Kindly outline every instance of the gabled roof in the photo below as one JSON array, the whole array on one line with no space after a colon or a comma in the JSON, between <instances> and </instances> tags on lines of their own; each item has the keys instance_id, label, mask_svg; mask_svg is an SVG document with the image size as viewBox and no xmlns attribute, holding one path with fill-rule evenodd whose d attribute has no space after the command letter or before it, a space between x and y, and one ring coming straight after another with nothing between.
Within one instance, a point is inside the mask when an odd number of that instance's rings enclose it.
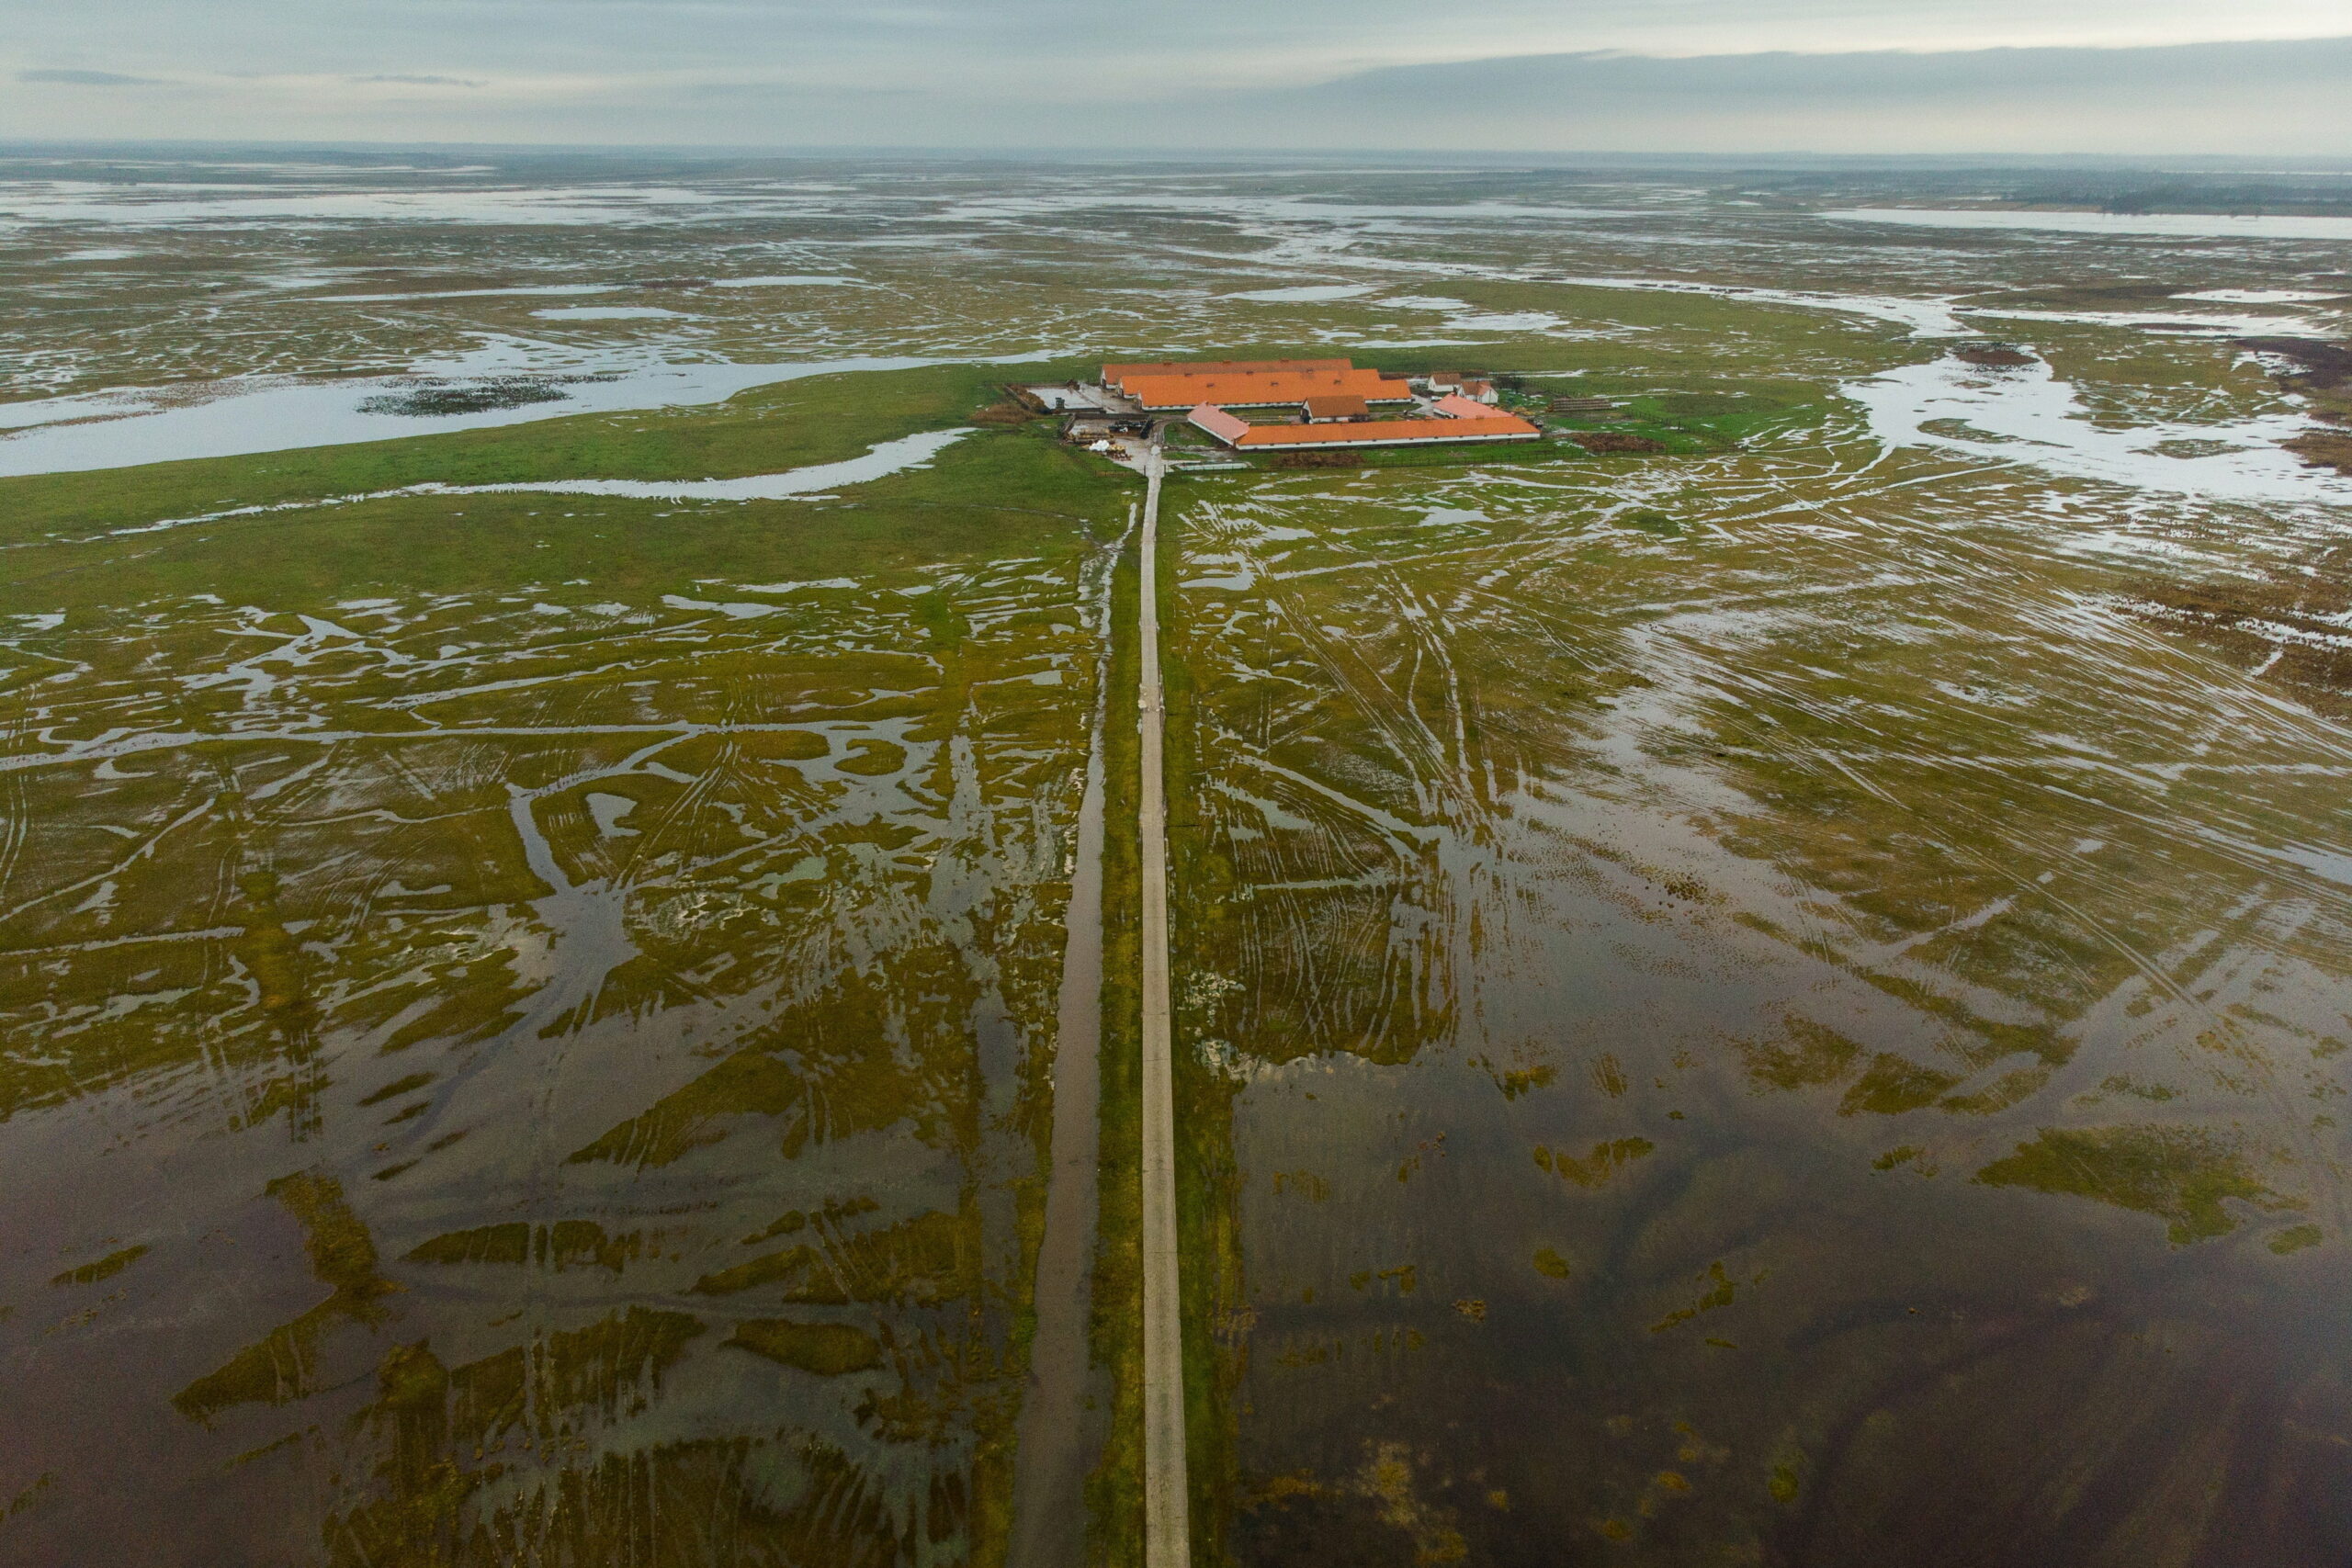
<instances>
[{"instance_id":1,"label":"gabled roof","mask_svg":"<svg viewBox=\"0 0 2352 1568\"><path fill-rule=\"evenodd\" d=\"M1230 444L1237 444L1251 428L1248 423L1215 405L1204 403L1191 411L1189 417L1191 423Z\"/></svg>"},{"instance_id":2,"label":"gabled roof","mask_svg":"<svg viewBox=\"0 0 2352 1568\"><path fill-rule=\"evenodd\" d=\"M1307 397L1303 404L1309 419L1363 418L1370 413L1369 405L1363 396L1352 394L1326 394Z\"/></svg>"},{"instance_id":3,"label":"gabled roof","mask_svg":"<svg viewBox=\"0 0 2352 1568\"><path fill-rule=\"evenodd\" d=\"M1432 412L1449 418L1482 419L1495 417L1495 411L1489 406L1460 393L1453 393L1430 405Z\"/></svg>"},{"instance_id":4,"label":"gabled roof","mask_svg":"<svg viewBox=\"0 0 2352 1568\"><path fill-rule=\"evenodd\" d=\"M1102 372L1105 384L1120 388L1130 377L1155 377L1175 375L1223 375L1274 371L1343 371L1352 368L1351 361L1342 358L1248 361L1159 362L1103 365Z\"/></svg>"},{"instance_id":5,"label":"gabled roof","mask_svg":"<svg viewBox=\"0 0 2352 1568\"><path fill-rule=\"evenodd\" d=\"M1192 411L1190 422L1238 448L1262 450L1311 446L1397 445L1424 443L1533 439L1543 434L1535 425L1517 417L1481 408L1480 417L1408 419L1321 424L1250 425L1220 408L1205 404Z\"/></svg>"},{"instance_id":6,"label":"gabled roof","mask_svg":"<svg viewBox=\"0 0 2352 1568\"><path fill-rule=\"evenodd\" d=\"M1301 402L1310 396L1354 395L1371 401L1409 401L1412 394L1407 382L1388 380L1374 369L1349 367L1335 371L1271 371L1129 377L1125 389L1148 409L1188 408L1205 402L1231 406L1263 406Z\"/></svg>"}]
</instances>

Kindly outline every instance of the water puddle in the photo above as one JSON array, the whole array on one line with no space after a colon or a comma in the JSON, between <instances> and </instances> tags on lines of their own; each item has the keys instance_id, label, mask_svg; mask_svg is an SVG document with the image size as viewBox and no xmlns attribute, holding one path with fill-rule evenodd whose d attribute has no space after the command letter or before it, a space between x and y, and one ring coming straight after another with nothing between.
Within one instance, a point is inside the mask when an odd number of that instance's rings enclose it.
<instances>
[{"instance_id":1,"label":"water puddle","mask_svg":"<svg viewBox=\"0 0 2352 1568\"><path fill-rule=\"evenodd\" d=\"M725 288L740 288L789 287L863 287L863 280L853 276L835 275L771 275L712 279L707 287Z\"/></svg>"},{"instance_id":2,"label":"water puddle","mask_svg":"<svg viewBox=\"0 0 2352 1568\"><path fill-rule=\"evenodd\" d=\"M83 181L17 181L0 186L0 217L32 223L105 224L126 227L238 226L407 222L550 226L663 224L710 220L757 212L791 213L824 206L824 194L777 182L749 182L733 191L652 184L568 185L496 188L381 190L350 189L286 190L264 186L204 187L177 184L134 186Z\"/></svg>"},{"instance_id":3,"label":"water puddle","mask_svg":"<svg viewBox=\"0 0 2352 1568\"><path fill-rule=\"evenodd\" d=\"M573 321L605 321L684 319L690 313L657 307L563 307L537 310L530 313L537 319Z\"/></svg>"},{"instance_id":4,"label":"water puddle","mask_svg":"<svg viewBox=\"0 0 2352 1568\"><path fill-rule=\"evenodd\" d=\"M2352 297L2342 291L2326 292L2300 289L2243 289L2222 288L2178 293L2172 297L2178 299L2209 302L2247 304L2285 304L2315 303L2345 299Z\"/></svg>"},{"instance_id":5,"label":"water puddle","mask_svg":"<svg viewBox=\"0 0 2352 1568\"><path fill-rule=\"evenodd\" d=\"M1225 297L1232 299L1273 303L1331 301L1355 298L1373 291L1373 285L1303 285L1240 292Z\"/></svg>"},{"instance_id":6,"label":"water puddle","mask_svg":"<svg viewBox=\"0 0 2352 1568\"><path fill-rule=\"evenodd\" d=\"M1966 336L1973 331L1955 314L1951 300L1718 284L1648 278L1579 276L1556 277L1549 280L1581 287L1690 294L1853 314L1907 326L1916 337Z\"/></svg>"},{"instance_id":7,"label":"water puddle","mask_svg":"<svg viewBox=\"0 0 2352 1568\"><path fill-rule=\"evenodd\" d=\"M2239 502L2352 502L2352 483L2306 466L2277 445L2308 428L2298 415L2267 415L2210 425L2152 424L2115 430L2094 423L2069 383L2057 378L2046 362L1991 372L1947 357L1845 384L1840 391L1866 411L1873 436L1891 446L1941 446L1999 461L2160 492Z\"/></svg>"},{"instance_id":8,"label":"water puddle","mask_svg":"<svg viewBox=\"0 0 2352 1568\"><path fill-rule=\"evenodd\" d=\"M615 284L563 284L464 289L422 290L410 292L314 296L299 296L301 303L396 303L458 299L590 296L620 291L627 286ZM294 283L290 287L306 287L304 283Z\"/></svg>"},{"instance_id":9,"label":"water puddle","mask_svg":"<svg viewBox=\"0 0 2352 1568\"><path fill-rule=\"evenodd\" d=\"M752 389L817 376L921 367L946 361L919 356L863 356L797 363L653 363L601 357L567 370L555 367L540 344L530 355L495 350L454 362L428 363L411 375L327 381L252 378L176 388L101 393L0 405L0 424L17 433L0 436L0 477L86 470L374 441L450 431L501 427L568 415L717 403ZM463 398L471 389L516 382L537 385L554 394L501 407L494 396L459 402L453 412L436 412L419 389ZM1014 364L1052 357L1050 351L1004 360ZM404 401L421 406L413 414L391 406Z\"/></svg>"},{"instance_id":10,"label":"water puddle","mask_svg":"<svg viewBox=\"0 0 2352 1568\"><path fill-rule=\"evenodd\" d=\"M587 494L666 501L759 501L807 496L926 466L940 451L975 432L970 426L945 431L923 433L876 445L863 457L769 475L694 481L652 481L583 479L472 486L430 486L395 493L472 494L511 492Z\"/></svg>"},{"instance_id":11,"label":"water puddle","mask_svg":"<svg viewBox=\"0 0 2352 1568\"><path fill-rule=\"evenodd\" d=\"M2049 231L2081 235L2189 239L2317 240L2352 241L2352 218L2338 217L2191 214L2120 214L2084 211L2029 211L1917 209L1857 209L1820 212L1820 218L1841 222L1888 224L1932 228Z\"/></svg>"},{"instance_id":12,"label":"water puddle","mask_svg":"<svg viewBox=\"0 0 2352 1568\"><path fill-rule=\"evenodd\" d=\"M2284 332L2307 332L2318 329L2307 317L2285 313L2226 314L2206 311L2192 312L2156 309L2130 311L2062 310L1971 305L1962 307L1970 317L2058 322L2113 327L2148 332L2215 336L2256 335Z\"/></svg>"}]
</instances>

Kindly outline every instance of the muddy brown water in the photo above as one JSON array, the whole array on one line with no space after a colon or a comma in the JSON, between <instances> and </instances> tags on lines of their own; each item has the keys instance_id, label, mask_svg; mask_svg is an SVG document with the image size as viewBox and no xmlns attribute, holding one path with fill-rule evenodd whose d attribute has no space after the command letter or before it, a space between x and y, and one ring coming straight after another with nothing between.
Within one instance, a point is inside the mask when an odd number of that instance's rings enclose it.
<instances>
[{"instance_id":1,"label":"muddy brown water","mask_svg":"<svg viewBox=\"0 0 2352 1568\"><path fill-rule=\"evenodd\" d=\"M1730 457L1637 513L1623 494L1488 475L1192 491L1175 514L1188 580L1170 658L1193 673L1176 881L1198 1242L1221 1280L1197 1327L1213 1367L1208 1529L1225 1560L1246 1564L2322 1562L2352 1541L2352 1393L2340 1109L2352 1027L2352 736L2193 641L2154 636L2136 617L2115 536L2277 539L2279 514L2218 503L2158 511L2123 491L1832 443L1822 468Z\"/></svg>"},{"instance_id":2,"label":"muddy brown water","mask_svg":"<svg viewBox=\"0 0 2352 1568\"><path fill-rule=\"evenodd\" d=\"M218 604L119 609L17 643L75 678L19 712L44 735L10 760L0 996L12 1044L0 1097L0 1347L7 1389L0 1560L12 1563L960 1562L1004 1538L1023 1371L1012 1331L1035 1267L1026 1212L1041 1202L1068 894L1098 653L1075 547L725 607L523 603L492 593L379 598L306 617Z\"/></svg>"}]
</instances>

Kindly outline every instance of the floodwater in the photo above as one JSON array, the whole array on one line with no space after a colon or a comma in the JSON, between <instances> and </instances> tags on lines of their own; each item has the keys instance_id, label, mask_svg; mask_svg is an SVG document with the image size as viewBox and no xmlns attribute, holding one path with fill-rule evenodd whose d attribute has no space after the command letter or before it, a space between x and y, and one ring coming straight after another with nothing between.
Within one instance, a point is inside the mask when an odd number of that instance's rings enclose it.
<instances>
[{"instance_id":1,"label":"floodwater","mask_svg":"<svg viewBox=\"0 0 2352 1568\"><path fill-rule=\"evenodd\" d=\"M1166 491L1175 916L1193 1500L1203 1568L1600 1563L2271 1564L2340 1562L2352 1547L2344 1111L2352 1086L2352 500L2323 453L2333 391L2227 336L2344 333L2341 240L1849 223L1827 210L1955 206L1976 175L1174 168L627 164L553 155L443 169L19 160L1 167L0 663L0 1563L910 1565L1131 1562L1121 1193L1101 1131L1132 1113L1089 1050L1124 1027L1092 984L1124 696L1106 688L1104 592L1132 475L1070 467L960 364L1283 349L1517 373L1529 393L1609 396L1668 451L1599 458L1562 445L1439 466L1176 475ZM275 451L499 426L545 481L274 502ZM845 463L617 468L573 434L650 443L822 413L732 391L839 374ZM2030 356L2002 370L1950 352L1994 332ZM145 463L244 457L198 479Z\"/></svg>"},{"instance_id":2,"label":"floodwater","mask_svg":"<svg viewBox=\"0 0 2352 1568\"><path fill-rule=\"evenodd\" d=\"M1901 208L1824 211L1820 216L1837 221L1913 226L1940 229L2001 229L2107 236L2150 236L2180 239L2241 239L2352 241L2352 218L2268 214L2233 216L2185 213L2116 213L2089 211L1982 209L1941 209Z\"/></svg>"},{"instance_id":3,"label":"floodwater","mask_svg":"<svg viewBox=\"0 0 2352 1568\"><path fill-rule=\"evenodd\" d=\"M1177 876L1191 1108L1230 1154L1198 1175L1220 1252L1201 1346L1216 1363L1217 1550L1238 1563L2324 1562L2352 1531L2352 1359L2345 1348L2338 1060L2352 1042L2352 734L2134 621L2111 541L2277 526L2228 485L2172 488L2160 507L2120 478L1906 442L1868 404L1804 448L1712 459L1647 492L1522 474L1369 475L1337 491L1194 480L1176 523L1186 570L1175 656L1200 684L1179 797L1194 803ZM2296 525L2341 536L2352 509L2307 476Z\"/></svg>"},{"instance_id":4,"label":"floodwater","mask_svg":"<svg viewBox=\"0 0 2352 1568\"><path fill-rule=\"evenodd\" d=\"M2313 470L2279 445L2304 428L2300 416L2285 412L2211 423L2134 422L2123 427L2102 427L2047 363L1991 370L1948 358L1904 367L1846 385L1843 393L1867 412L1872 435L1891 447L1942 446L1992 460L2024 464L2148 492L2293 505L2326 501L2352 506L2352 480Z\"/></svg>"},{"instance_id":5,"label":"floodwater","mask_svg":"<svg viewBox=\"0 0 2352 1568\"><path fill-rule=\"evenodd\" d=\"M1112 1400L1108 1376L1094 1364L1092 1267L1098 1243L1104 891L1105 725L1109 722L1107 635L1098 660L1091 743L1072 856L1052 1088L1051 1164L1032 1302L1035 1321L1016 1444L1016 1474L1006 1559L1025 1568L1082 1568L1089 1529L1084 1484L1102 1457ZM1099 562L1092 598L1092 622L1107 633L1112 615L1110 555Z\"/></svg>"},{"instance_id":6,"label":"floodwater","mask_svg":"<svg viewBox=\"0 0 2352 1568\"><path fill-rule=\"evenodd\" d=\"M1042 1082L1056 1036L1067 883L1096 659L1076 540L1056 553L947 561L912 575L733 587L778 596L757 619L602 590L380 592L301 615L239 604L253 590L224 575L210 600L112 609L17 632L12 652L63 677L21 708L8 799L0 1178L13 1195L1 1293L16 1500L0 1554L8 1562L964 1562L1002 1535L1022 1377L1013 1319L1030 1289ZM706 517L670 546L751 557Z\"/></svg>"},{"instance_id":7,"label":"floodwater","mask_svg":"<svg viewBox=\"0 0 2352 1568\"><path fill-rule=\"evenodd\" d=\"M610 496L664 501L745 501L775 500L811 495L844 486L864 483L925 466L943 450L973 433L968 427L938 432L928 432L876 445L864 456L830 464L814 465L777 474L693 481L650 481L584 479L432 487L431 494L548 493Z\"/></svg>"},{"instance_id":8,"label":"floodwater","mask_svg":"<svg viewBox=\"0 0 2352 1568\"><path fill-rule=\"evenodd\" d=\"M287 380L233 381L165 390L140 389L6 405L4 420L16 433L0 436L0 477L76 471L383 440L450 430L492 428L582 413L717 403L752 388L815 376L918 367L930 361L910 357L865 357L797 364L630 364L616 356L585 359L565 368L552 368L544 355L490 351L451 364L424 363L408 376L321 382ZM555 396L456 412L408 414L365 406L425 387L462 389L519 377L543 383Z\"/></svg>"}]
</instances>

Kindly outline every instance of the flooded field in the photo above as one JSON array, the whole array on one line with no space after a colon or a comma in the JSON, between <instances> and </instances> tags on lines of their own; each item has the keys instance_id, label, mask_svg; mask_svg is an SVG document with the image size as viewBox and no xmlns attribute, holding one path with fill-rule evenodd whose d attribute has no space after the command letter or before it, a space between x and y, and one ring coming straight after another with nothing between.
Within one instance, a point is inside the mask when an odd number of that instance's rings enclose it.
<instances>
[{"instance_id":1,"label":"flooded field","mask_svg":"<svg viewBox=\"0 0 2352 1568\"><path fill-rule=\"evenodd\" d=\"M1203 1563L2278 1563L2335 1561L2352 1545L2344 1114L2352 1006L2352 478L2318 463L2352 409L2329 356L2352 305L2352 250L2332 233L1958 227L1973 188L1928 177L526 162L420 171L82 163L0 161L0 1563L1035 1565L1136 1561L1133 474L1060 446L998 389L1142 355L1323 353L1621 403L1538 448L1171 478L1161 508L1193 1515Z\"/></svg>"},{"instance_id":2,"label":"flooded field","mask_svg":"<svg viewBox=\"0 0 2352 1568\"><path fill-rule=\"evenodd\" d=\"M1054 451L1030 442L960 488L1000 491L1004 512L933 494L865 493L865 538L741 502L683 513L596 496L398 497L15 551L11 595L67 605L15 626L5 974L10 1452L40 1461L6 1536L12 1561L250 1562L963 1562L1003 1529L1023 1364L1017 1340L1039 1231L1067 897L1102 634L1103 576L1125 502L1102 479L1088 513L1051 513Z\"/></svg>"},{"instance_id":3,"label":"flooded field","mask_svg":"<svg viewBox=\"0 0 2352 1568\"><path fill-rule=\"evenodd\" d=\"M2109 499L1877 449L1849 424L1811 453L1717 459L1645 508L1596 490L1497 472L1318 493L1202 484L1188 546L1182 660L1196 682L1184 914L1204 1232L1221 1244L1201 1311L1214 1342L1228 1551L1241 1562L1556 1561L1563 1541L1649 1562L2318 1562L2344 1537L2342 1295L2339 1056L2352 1042L2344 732L2134 618L2128 573L2071 558Z\"/></svg>"}]
</instances>

